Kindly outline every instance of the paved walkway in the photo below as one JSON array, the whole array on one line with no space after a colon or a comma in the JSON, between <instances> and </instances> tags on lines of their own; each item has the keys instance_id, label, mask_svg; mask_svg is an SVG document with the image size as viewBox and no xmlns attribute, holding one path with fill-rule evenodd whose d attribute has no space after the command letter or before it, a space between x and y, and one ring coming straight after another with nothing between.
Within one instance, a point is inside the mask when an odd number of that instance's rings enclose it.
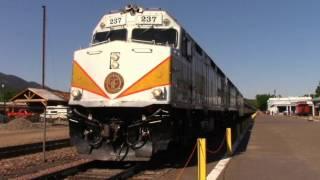
<instances>
[{"instance_id":1,"label":"paved walkway","mask_svg":"<svg viewBox=\"0 0 320 180\"><path fill-rule=\"evenodd\" d=\"M248 144L244 143L240 148L240 152L234 156L218 179L223 180L284 180L288 179L293 180L311 180L320 179L320 122L309 122L304 119L282 116L275 116L259 115L256 119L251 131L250 138L248 135Z\"/></svg>"}]
</instances>

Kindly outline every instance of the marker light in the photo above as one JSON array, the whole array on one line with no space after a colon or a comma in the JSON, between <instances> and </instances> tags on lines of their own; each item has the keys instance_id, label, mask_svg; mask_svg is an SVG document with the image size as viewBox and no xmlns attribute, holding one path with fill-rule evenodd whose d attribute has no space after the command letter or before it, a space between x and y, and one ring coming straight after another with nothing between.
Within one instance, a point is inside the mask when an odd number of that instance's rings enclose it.
<instances>
[{"instance_id":1,"label":"marker light","mask_svg":"<svg viewBox=\"0 0 320 180\"><path fill-rule=\"evenodd\" d=\"M81 90L75 89L73 91L72 89L71 95L72 95L74 99L80 99L82 94L80 91Z\"/></svg>"},{"instance_id":2,"label":"marker light","mask_svg":"<svg viewBox=\"0 0 320 180\"><path fill-rule=\"evenodd\" d=\"M105 23L102 22L100 25L101 30L102 29L105 28L106 24L105 26Z\"/></svg>"},{"instance_id":3,"label":"marker light","mask_svg":"<svg viewBox=\"0 0 320 180\"><path fill-rule=\"evenodd\" d=\"M166 19L163 20L163 24L166 26L169 26L170 24L170 20L166 18Z\"/></svg>"}]
</instances>

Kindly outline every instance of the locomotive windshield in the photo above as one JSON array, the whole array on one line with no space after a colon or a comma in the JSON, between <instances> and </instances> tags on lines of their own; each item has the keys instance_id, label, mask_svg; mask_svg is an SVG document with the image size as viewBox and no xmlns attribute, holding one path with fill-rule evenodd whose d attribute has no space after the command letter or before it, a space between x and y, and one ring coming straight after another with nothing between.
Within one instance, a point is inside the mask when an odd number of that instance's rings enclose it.
<instances>
[{"instance_id":1,"label":"locomotive windshield","mask_svg":"<svg viewBox=\"0 0 320 180\"><path fill-rule=\"evenodd\" d=\"M145 41L151 42L155 44L165 45L169 45L176 46L177 42L177 31L174 29L163 29L145 28L137 28L132 30L132 40L136 40Z\"/></svg>"},{"instance_id":2,"label":"locomotive windshield","mask_svg":"<svg viewBox=\"0 0 320 180\"><path fill-rule=\"evenodd\" d=\"M125 29L118 29L120 30L115 30L100 32L98 32L94 35L93 40L93 44L99 43L107 41L107 42L111 41L118 40L126 41L127 37L127 30Z\"/></svg>"}]
</instances>

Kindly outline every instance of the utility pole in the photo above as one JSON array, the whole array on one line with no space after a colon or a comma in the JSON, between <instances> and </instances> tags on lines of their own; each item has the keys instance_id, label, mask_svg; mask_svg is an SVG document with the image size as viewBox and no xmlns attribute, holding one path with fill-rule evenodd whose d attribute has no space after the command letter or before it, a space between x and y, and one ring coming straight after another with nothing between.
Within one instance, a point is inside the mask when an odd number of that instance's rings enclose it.
<instances>
[{"instance_id":1,"label":"utility pole","mask_svg":"<svg viewBox=\"0 0 320 180\"><path fill-rule=\"evenodd\" d=\"M42 88L45 89L45 67L46 47L46 6L42 6L43 10L43 24L42 41ZM43 103L44 107L44 117L43 121L44 125L43 130L43 161L46 162L46 103Z\"/></svg>"},{"instance_id":2,"label":"utility pole","mask_svg":"<svg viewBox=\"0 0 320 180\"><path fill-rule=\"evenodd\" d=\"M42 41L42 87L44 90L45 86L45 64L46 50L45 52L46 48L46 6L42 6L43 10L43 24Z\"/></svg>"}]
</instances>

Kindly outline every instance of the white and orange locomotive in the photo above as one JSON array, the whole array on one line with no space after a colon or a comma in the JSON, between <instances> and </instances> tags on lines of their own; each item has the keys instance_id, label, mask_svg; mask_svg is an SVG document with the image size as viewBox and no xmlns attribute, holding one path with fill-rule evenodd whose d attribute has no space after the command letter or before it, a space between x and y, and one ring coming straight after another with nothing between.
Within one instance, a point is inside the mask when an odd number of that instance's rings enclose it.
<instances>
[{"instance_id":1,"label":"white and orange locomotive","mask_svg":"<svg viewBox=\"0 0 320 180\"><path fill-rule=\"evenodd\" d=\"M167 149L170 142L183 143L194 137L206 132L214 130L215 124L220 123L230 124L243 114L243 96L222 71L181 26L178 22L165 11L158 9L144 9L140 7L128 5L125 9L104 15L94 30L90 47L75 51L74 56L71 89L69 120L71 142L75 145L80 154L86 154L95 159L108 160L147 160L159 151Z\"/></svg>"}]
</instances>

